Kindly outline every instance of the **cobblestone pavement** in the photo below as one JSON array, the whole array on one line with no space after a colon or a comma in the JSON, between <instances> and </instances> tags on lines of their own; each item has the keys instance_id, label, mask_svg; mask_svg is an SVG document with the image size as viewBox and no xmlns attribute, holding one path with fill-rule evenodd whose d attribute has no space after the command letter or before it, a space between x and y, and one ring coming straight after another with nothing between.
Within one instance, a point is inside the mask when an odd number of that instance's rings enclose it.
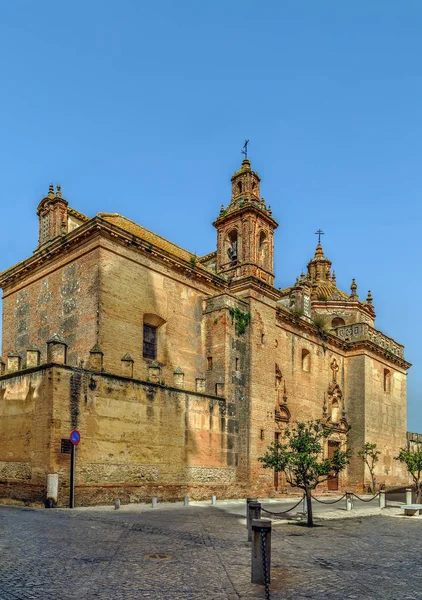
<instances>
[{"instance_id":1,"label":"cobblestone pavement","mask_svg":"<svg viewBox=\"0 0 422 600\"><path fill-rule=\"evenodd\" d=\"M250 584L250 546L247 542L243 502L210 505L198 504L187 507L166 505L155 508L137 506L123 507L118 511L107 508L47 510L0 506L0 600L133 600L224 600L264 598L263 587ZM272 549L271 596L273 600L347 600L422 600L422 517L396 518L388 508L382 515L321 521L319 526L309 529L297 522L273 526ZM280 510L280 504L265 504L273 510Z\"/></svg>"}]
</instances>

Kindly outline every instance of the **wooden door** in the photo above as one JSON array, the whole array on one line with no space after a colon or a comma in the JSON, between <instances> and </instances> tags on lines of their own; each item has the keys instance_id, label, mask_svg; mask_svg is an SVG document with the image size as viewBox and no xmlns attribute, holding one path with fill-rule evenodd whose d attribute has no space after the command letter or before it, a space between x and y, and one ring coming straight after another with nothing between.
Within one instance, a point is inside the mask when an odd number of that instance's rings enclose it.
<instances>
[{"instance_id":1,"label":"wooden door","mask_svg":"<svg viewBox=\"0 0 422 600\"><path fill-rule=\"evenodd\" d=\"M331 458L333 457L335 450L339 449L340 445L339 442L328 441L328 457ZM337 475L331 479L328 480L327 483L328 490L338 490L339 484L338 479L338 475Z\"/></svg>"}]
</instances>

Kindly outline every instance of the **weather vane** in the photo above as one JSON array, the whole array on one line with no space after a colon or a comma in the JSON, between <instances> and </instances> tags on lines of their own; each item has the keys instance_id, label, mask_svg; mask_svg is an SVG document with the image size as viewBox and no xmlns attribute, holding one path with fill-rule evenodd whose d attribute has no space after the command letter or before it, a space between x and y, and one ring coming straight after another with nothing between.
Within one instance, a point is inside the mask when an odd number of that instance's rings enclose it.
<instances>
[{"instance_id":1,"label":"weather vane","mask_svg":"<svg viewBox=\"0 0 422 600\"><path fill-rule=\"evenodd\" d=\"M322 243L321 242L321 235L324 235L324 232L320 229L317 230L319 231L315 232L315 235L318 235L318 244Z\"/></svg>"},{"instance_id":2,"label":"weather vane","mask_svg":"<svg viewBox=\"0 0 422 600\"><path fill-rule=\"evenodd\" d=\"M245 142L241 151L242 155L243 153L246 159L247 157L248 149L247 147L249 142L248 138Z\"/></svg>"}]
</instances>

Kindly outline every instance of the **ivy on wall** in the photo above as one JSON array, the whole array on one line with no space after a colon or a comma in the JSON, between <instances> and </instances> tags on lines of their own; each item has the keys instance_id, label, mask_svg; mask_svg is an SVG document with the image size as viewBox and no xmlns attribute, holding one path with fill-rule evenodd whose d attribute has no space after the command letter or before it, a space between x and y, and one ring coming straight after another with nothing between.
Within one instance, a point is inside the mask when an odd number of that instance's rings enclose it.
<instances>
[{"instance_id":1,"label":"ivy on wall","mask_svg":"<svg viewBox=\"0 0 422 600\"><path fill-rule=\"evenodd\" d=\"M229 310L230 316L231 314L232 321L235 325L235 330L237 335L242 335L245 333L247 325L248 325L251 319L250 312L244 312L237 308L230 307Z\"/></svg>"}]
</instances>

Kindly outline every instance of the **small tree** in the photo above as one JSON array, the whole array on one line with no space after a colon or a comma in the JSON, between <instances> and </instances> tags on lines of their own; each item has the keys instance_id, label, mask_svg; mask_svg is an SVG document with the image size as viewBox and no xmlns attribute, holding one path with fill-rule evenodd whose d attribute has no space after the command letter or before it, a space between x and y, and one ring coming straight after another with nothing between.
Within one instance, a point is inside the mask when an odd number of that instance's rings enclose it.
<instances>
[{"instance_id":1,"label":"small tree","mask_svg":"<svg viewBox=\"0 0 422 600\"><path fill-rule=\"evenodd\" d=\"M416 442L414 448L401 448L399 454L395 459L406 465L408 471L412 477L416 491L416 502L421 504L422 496L422 443Z\"/></svg>"},{"instance_id":2,"label":"small tree","mask_svg":"<svg viewBox=\"0 0 422 600\"><path fill-rule=\"evenodd\" d=\"M293 428L285 430L286 444L276 442L270 445L265 455L259 459L263 464L265 468L271 468L279 472L284 472L288 483L293 487L297 487L304 490L307 503L307 526L312 527L313 523L311 493L318 485L337 476L350 461L350 451L335 450L332 458L322 458L322 441L330 435L330 430L325 427L318 421L297 422Z\"/></svg>"},{"instance_id":3,"label":"small tree","mask_svg":"<svg viewBox=\"0 0 422 600\"><path fill-rule=\"evenodd\" d=\"M371 486L371 490L372 494L375 494L376 480L374 473L375 468L375 464L378 462L379 458L378 458L381 453L380 451L376 450L377 446L376 443L371 444L367 442L358 452L359 457L367 466L369 470L372 482Z\"/></svg>"}]
</instances>

